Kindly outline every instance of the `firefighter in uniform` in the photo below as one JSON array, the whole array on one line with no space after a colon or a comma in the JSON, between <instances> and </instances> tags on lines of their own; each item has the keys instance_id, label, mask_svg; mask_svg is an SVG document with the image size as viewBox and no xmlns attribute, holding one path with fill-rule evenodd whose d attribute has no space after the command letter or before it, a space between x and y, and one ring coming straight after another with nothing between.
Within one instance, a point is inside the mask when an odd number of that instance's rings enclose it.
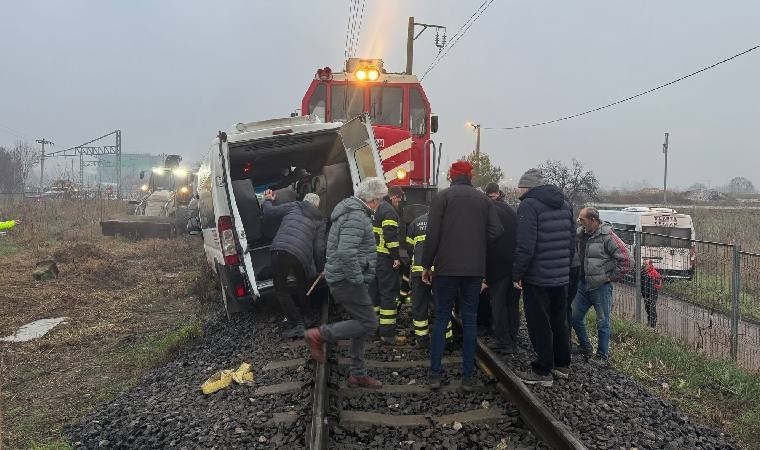
<instances>
[{"instance_id":1,"label":"firefighter in uniform","mask_svg":"<svg viewBox=\"0 0 760 450\"><path fill-rule=\"evenodd\" d=\"M379 333L381 341L394 345L397 343L396 331L397 305L399 290L399 270L400 266L399 243L399 217L393 205L385 199L378 208L374 216L373 225L376 241L377 258L375 280L370 286L370 291L379 320ZM398 203L403 195L403 191L397 185L389 188L388 196L391 201ZM394 197L398 198L397 202Z\"/></svg>"},{"instance_id":2,"label":"firefighter in uniform","mask_svg":"<svg viewBox=\"0 0 760 450\"><path fill-rule=\"evenodd\" d=\"M414 333L417 346L428 348L430 343L430 325L429 318L434 308L431 286L423 283L421 277L424 268L420 265L427 230L428 214L426 213L413 221L407 228L406 239L407 249L410 258L411 274L412 316ZM452 324L449 320L445 334L446 340L451 340L453 336Z\"/></svg>"}]
</instances>

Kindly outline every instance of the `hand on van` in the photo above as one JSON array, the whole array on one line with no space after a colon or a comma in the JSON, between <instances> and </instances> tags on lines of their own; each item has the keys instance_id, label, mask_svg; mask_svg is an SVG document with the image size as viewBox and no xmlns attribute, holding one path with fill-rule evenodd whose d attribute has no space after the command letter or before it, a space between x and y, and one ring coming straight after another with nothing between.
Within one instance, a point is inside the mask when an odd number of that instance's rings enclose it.
<instances>
[{"instance_id":1,"label":"hand on van","mask_svg":"<svg viewBox=\"0 0 760 450\"><path fill-rule=\"evenodd\" d=\"M424 269L422 273L422 274L421 278L424 283L430 285L432 282L432 271L429 269Z\"/></svg>"},{"instance_id":2,"label":"hand on van","mask_svg":"<svg viewBox=\"0 0 760 450\"><path fill-rule=\"evenodd\" d=\"M276 197L276 195L273 190L269 189L267 189L264 193L264 199L270 201L274 201Z\"/></svg>"},{"instance_id":3,"label":"hand on van","mask_svg":"<svg viewBox=\"0 0 760 450\"><path fill-rule=\"evenodd\" d=\"M400 259L399 261L398 259L393 261L393 268L395 269L399 268L401 264Z\"/></svg>"}]
</instances>

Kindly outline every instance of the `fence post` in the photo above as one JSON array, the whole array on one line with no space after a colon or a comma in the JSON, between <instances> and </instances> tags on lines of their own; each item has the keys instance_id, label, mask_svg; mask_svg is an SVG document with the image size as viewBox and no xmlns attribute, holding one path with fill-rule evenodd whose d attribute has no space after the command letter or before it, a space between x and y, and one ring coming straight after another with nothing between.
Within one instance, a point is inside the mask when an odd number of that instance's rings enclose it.
<instances>
[{"instance_id":1,"label":"fence post","mask_svg":"<svg viewBox=\"0 0 760 450\"><path fill-rule=\"evenodd\" d=\"M640 231L634 231L634 238L633 254L634 262L634 272L635 306L635 319L636 323L642 323L642 306L641 283L641 246L642 236Z\"/></svg>"},{"instance_id":2,"label":"fence post","mask_svg":"<svg viewBox=\"0 0 760 450\"><path fill-rule=\"evenodd\" d=\"M737 244L732 245L733 253L732 275L731 292L732 301L731 310L731 324L730 347L730 354L732 361L736 362L738 354L738 340L740 313L741 274L741 246Z\"/></svg>"}]
</instances>

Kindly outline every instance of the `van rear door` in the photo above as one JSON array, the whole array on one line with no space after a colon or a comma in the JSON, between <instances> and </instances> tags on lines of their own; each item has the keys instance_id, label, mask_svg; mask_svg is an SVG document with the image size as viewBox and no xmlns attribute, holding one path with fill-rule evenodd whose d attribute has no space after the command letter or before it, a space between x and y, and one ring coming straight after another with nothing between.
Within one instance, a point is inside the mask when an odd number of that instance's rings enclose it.
<instances>
[{"instance_id":1,"label":"van rear door","mask_svg":"<svg viewBox=\"0 0 760 450\"><path fill-rule=\"evenodd\" d=\"M354 188L363 180L370 177L383 177L382 167L369 116L368 114L364 113L347 122L340 128L339 133L343 142Z\"/></svg>"}]
</instances>

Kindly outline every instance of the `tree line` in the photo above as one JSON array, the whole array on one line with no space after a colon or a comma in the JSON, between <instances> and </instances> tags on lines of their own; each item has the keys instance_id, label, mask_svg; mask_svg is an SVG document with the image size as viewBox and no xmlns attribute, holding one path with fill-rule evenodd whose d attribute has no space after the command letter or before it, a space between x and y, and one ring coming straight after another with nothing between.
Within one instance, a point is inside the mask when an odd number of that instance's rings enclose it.
<instances>
[{"instance_id":1,"label":"tree line","mask_svg":"<svg viewBox=\"0 0 760 450\"><path fill-rule=\"evenodd\" d=\"M0 192L9 193L25 192L32 169L39 164L40 156L39 152L33 145L28 142L23 140L18 140L10 147L0 146Z\"/></svg>"}]
</instances>

